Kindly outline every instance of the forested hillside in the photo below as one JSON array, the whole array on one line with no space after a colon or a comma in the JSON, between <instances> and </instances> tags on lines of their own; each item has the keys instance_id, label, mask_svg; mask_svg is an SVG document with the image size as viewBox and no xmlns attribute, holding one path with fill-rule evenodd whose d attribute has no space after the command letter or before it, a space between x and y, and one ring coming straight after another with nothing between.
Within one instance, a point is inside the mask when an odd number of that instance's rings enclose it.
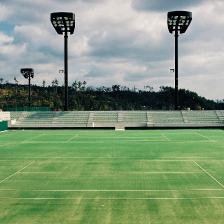
<instances>
[{"instance_id":1,"label":"forested hillside","mask_svg":"<svg viewBox=\"0 0 224 224\"><path fill-rule=\"evenodd\" d=\"M75 81L69 88L69 110L88 110L86 111L95 110L174 110L174 91L173 87L161 86L158 92L153 91L152 87L145 88L145 91L138 91L134 88L130 89L126 87L122 87L119 85L114 85L111 87L100 87L96 88L92 87L86 87L86 82ZM49 107L53 110L63 110L64 106L64 86L58 86L56 80L52 82L52 86L44 86L31 85L31 107ZM28 85L24 85L5 83L0 84L0 109L6 110L9 107L28 107ZM208 100L203 97L198 96L198 94L184 89L179 89L179 109L184 110L188 108L192 110L199 110L203 109L207 110L224 109L224 103L218 103L211 100Z\"/></svg>"}]
</instances>

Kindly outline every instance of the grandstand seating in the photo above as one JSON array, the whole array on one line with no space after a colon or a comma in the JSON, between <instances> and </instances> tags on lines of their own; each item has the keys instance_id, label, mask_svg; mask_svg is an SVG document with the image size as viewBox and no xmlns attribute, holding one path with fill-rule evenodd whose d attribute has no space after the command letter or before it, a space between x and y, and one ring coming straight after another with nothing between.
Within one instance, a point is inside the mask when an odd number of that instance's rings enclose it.
<instances>
[{"instance_id":1,"label":"grandstand seating","mask_svg":"<svg viewBox=\"0 0 224 224\"><path fill-rule=\"evenodd\" d=\"M93 122L117 122L118 120L118 111L95 111L93 119Z\"/></svg>"},{"instance_id":2,"label":"grandstand seating","mask_svg":"<svg viewBox=\"0 0 224 224\"><path fill-rule=\"evenodd\" d=\"M22 115L23 118L20 120L20 124L28 124L26 125L33 124L51 124L53 119L55 115L55 112L53 112L53 113L49 111L50 112L23 112Z\"/></svg>"},{"instance_id":3,"label":"grandstand seating","mask_svg":"<svg viewBox=\"0 0 224 224\"><path fill-rule=\"evenodd\" d=\"M11 112L4 112L0 111L0 121L10 121L11 120L10 113Z\"/></svg>"},{"instance_id":4,"label":"grandstand seating","mask_svg":"<svg viewBox=\"0 0 224 224\"><path fill-rule=\"evenodd\" d=\"M64 111L62 112L58 112L58 116L54 119L54 123L57 124L63 125L64 124L72 124L78 126L85 126L88 122L89 117L90 113L89 111L72 111L66 112L68 111Z\"/></svg>"},{"instance_id":5,"label":"grandstand seating","mask_svg":"<svg viewBox=\"0 0 224 224\"><path fill-rule=\"evenodd\" d=\"M145 122L149 121L147 119L147 115L146 111L123 111L123 121L126 122Z\"/></svg>"},{"instance_id":6,"label":"grandstand seating","mask_svg":"<svg viewBox=\"0 0 224 224\"><path fill-rule=\"evenodd\" d=\"M221 121L218 116L216 112L217 111L187 111L186 113L188 118L188 122L191 124L217 124L221 123Z\"/></svg>"},{"instance_id":7,"label":"grandstand seating","mask_svg":"<svg viewBox=\"0 0 224 224\"><path fill-rule=\"evenodd\" d=\"M217 111L213 110L209 111L203 111L205 110L201 111L59 111L55 112L55 111L17 112L10 112L11 116L11 120L16 120L16 122L12 122L9 124L9 128L49 128L47 127L55 128L78 127L105 127L113 127L116 129L123 129L126 127L149 127L147 128L156 127L224 127L224 111Z\"/></svg>"},{"instance_id":8,"label":"grandstand seating","mask_svg":"<svg viewBox=\"0 0 224 224\"><path fill-rule=\"evenodd\" d=\"M217 111L216 112L216 113L218 116L220 120L220 121L224 123L224 111L223 110L219 110Z\"/></svg>"},{"instance_id":9,"label":"grandstand seating","mask_svg":"<svg viewBox=\"0 0 224 224\"><path fill-rule=\"evenodd\" d=\"M180 124L180 125L184 124L184 121L182 113L179 111L154 111L156 112L152 112L153 123L156 124L162 124L164 125L169 124L167 125L174 124Z\"/></svg>"},{"instance_id":10,"label":"grandstand seating","mask_svg":"<svg viewBox=\"0 0 224 224\"><path fill-rule=\"evenodd\" d=\"M12 111L10 112L11 116L11 120L18 120L22 113L22 111Z\"/></svg>"},{"instance_id":11,"label":"grandstand seating","mask_svg":"<svg viewBox=\"0 0 224 224\"><path fill-rule=\"evenodd\" d=\"M64 112L66 111L60 112L47 111L43 112L22 112L18 118L18 111L17 113L17 117L16 116L15 112L10 112L14 114L12 115L17 118L17 120L16 124L14 126L26 127L35 126L45 126L50 127L50 126L54 127L61 126L85 126L88 122L90 112L73 111L69 112Z\"/></svg>"}]
</instances>

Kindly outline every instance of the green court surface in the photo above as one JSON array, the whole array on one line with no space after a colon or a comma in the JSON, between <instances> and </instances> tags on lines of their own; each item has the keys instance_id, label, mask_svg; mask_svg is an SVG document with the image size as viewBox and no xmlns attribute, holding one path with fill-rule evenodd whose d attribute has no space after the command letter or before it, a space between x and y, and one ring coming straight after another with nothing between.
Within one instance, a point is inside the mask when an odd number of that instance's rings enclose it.
<instances>
[{"instance_id":1,"label":"green court surface","mask_svg":"<svg viewBox=\"0 0 224 224\"><path fill-rule=\"evenodd\" d=\"M218 129L190 129L188 130L134 130L121 131L99 130L32 130L8 131L0 133L0 223L60 223L95 224L139 224L162 223L224 223L224 130Z\"/></svg>"}]
</instances>

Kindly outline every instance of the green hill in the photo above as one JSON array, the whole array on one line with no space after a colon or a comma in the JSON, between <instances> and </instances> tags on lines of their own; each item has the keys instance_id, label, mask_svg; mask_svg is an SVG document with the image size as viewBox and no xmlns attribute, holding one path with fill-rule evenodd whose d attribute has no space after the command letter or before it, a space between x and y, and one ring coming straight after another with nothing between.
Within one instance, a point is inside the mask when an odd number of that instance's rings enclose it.
<instances>
[{"instance_id":1,"label":"green hill","mask_svg":"<svg viewBox=\"0 0 224 224\"><path fill-rule=\"evenodd\" d=\"M86 87L86 82L79 82L75 81L69 88L69 110L114 110L174 110L174 88L166 86L161 86L158 92L153 91L152 87L145 91L138 91L134 88L131 90L128 88L118 85L114 85L111 87L100 87L96 88L92 87ZM52 81L52 86L43 86L31 85L31 107L49 107L53 110L63 110L64 96L64 87L55 85ZM28 107L28 85L23 85L6 83L0 85L0 108L6 111L8 107ZM184 110L188 108L192 110L199 110L203 109L208 110L215 110L224 109L224 103L218 103L200 96L196 93L183 89L179 89L179 109Z\"/></svg>"}]
</instances>

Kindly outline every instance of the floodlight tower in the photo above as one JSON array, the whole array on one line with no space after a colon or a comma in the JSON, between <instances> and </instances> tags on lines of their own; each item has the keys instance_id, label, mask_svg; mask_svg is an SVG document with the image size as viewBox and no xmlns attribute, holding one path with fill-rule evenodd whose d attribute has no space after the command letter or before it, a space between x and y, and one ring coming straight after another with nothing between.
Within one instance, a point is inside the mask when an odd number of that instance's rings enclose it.
<instances>
[{"instance_id":1,"label":"floodlight tower","mask_svg":"<svg viewBox=\"0 0 224 224\"><path fill-rule=\"evenodd\" d=\"M61 35L64 33L64 69L65 89L65 105L64 110L67 111L68 111L68 33L72 34L74 33L75 25L75 14L74 14L70 12L53 12L55 13L51 13L51 22L57 33Z\"/></svg>"},{"instance_id":2,"label":"floodlight tower","mask_svg":"<svg viewBox=\"0 0 224 224\"><path fill-rule=\"evenodd\" d=\"M179 34L185 33L192 20L192 12L184 11L171 11L173 12L168 12L167 17L167 21L168 29L171 34L174 32L175 32L175 110L179 109L178 108L178 38Z\"/></svg>"},{"instance_id":3,"label":"floodlight tower","mask_svg":"<svg viewBox=\"0 0 224 224\"><path fill-rule=\"evenodd\" d=\"M30 92L31 94L31 86L30 88L31 84L31 78L34 78L34 69L30 68L23 68L19 71L21 71L21 73L24 77L25 78L29 80L29 109L31 105L31 99L30 94L31 96Z\"/></svg>"}]
</instances>

